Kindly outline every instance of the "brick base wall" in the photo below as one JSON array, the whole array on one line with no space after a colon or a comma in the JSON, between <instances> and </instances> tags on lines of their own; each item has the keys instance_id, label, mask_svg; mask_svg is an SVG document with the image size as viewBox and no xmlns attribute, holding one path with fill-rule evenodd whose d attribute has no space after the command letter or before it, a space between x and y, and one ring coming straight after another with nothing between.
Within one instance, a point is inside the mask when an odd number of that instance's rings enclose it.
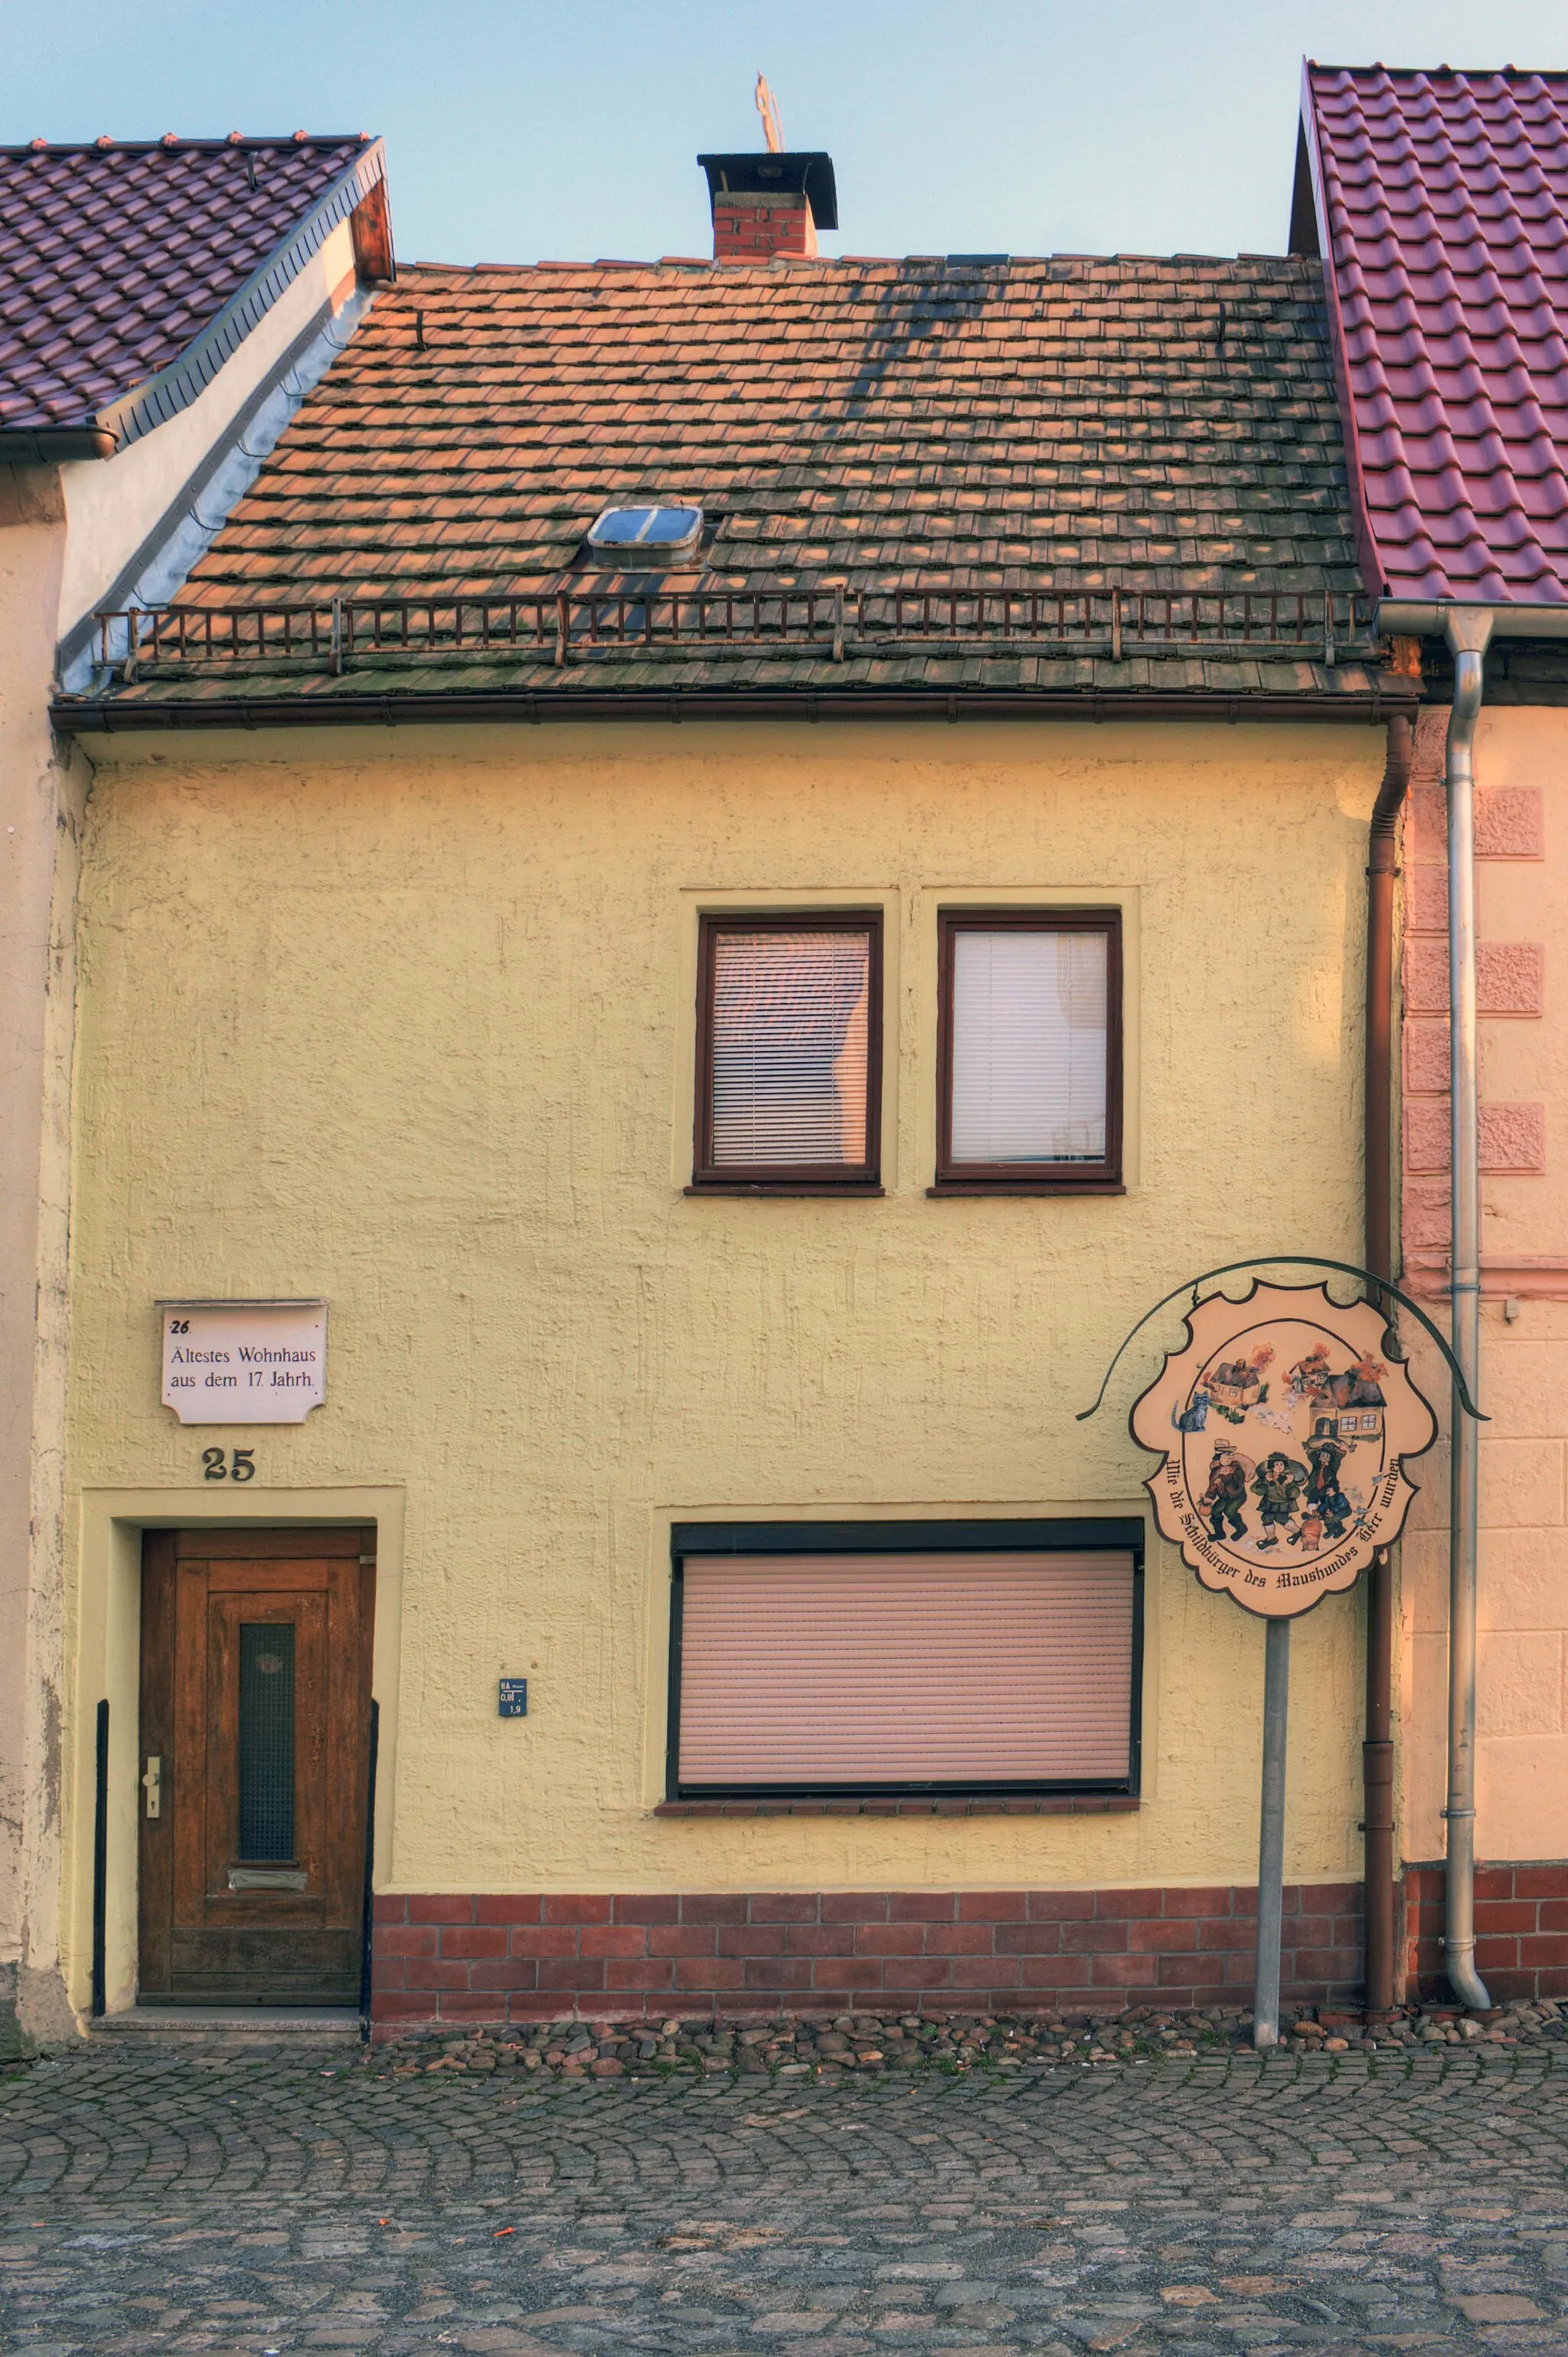
<instances>
[{"instance_id":1,"label":"brick base wall","mask_svg":"<svg viewBox=\"0 0 1568 2357\"><path fill-rule=\"evenodd\" d=\"M411 2021L451 2018L469 2022L724 2012L1118 2010L1128 2005L1199 2006L1251 2003L1256 1890L1219 1887L1109 1890L699 1895L380 1895L375 1901L372 2012L384 2035ZM1282 1993L1292 2002L1354 2001L1361 1975L1361 1886L1342 1883L1286 1888Z\"/></svg>"},{"instance_id":2,"label":"brick base wall","mask_svg":"<svg viewBox=\"0 0 1568 2357\"><path fill-rule=\"evenodd\" d=\"M1494 2000L1568 1995L1568 1860L1524 1864L1481 1864L1476 1872L1476 1964ZM1444 1921L1445 1868L1439 1861L1410 1866L1405 1874L1405 1955L1411 1992L1436 2000L1449 1996L1441 1943Z\"/></svg>"}]
</instances>

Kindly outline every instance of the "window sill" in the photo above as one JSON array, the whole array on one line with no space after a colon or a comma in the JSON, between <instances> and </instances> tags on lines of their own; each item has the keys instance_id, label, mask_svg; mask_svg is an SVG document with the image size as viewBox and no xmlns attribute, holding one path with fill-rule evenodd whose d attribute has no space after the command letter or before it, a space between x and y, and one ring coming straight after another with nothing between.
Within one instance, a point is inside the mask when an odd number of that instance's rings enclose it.
<instances>
[{"instance_id":1,"label":"window sill","mask_svg":"<svg viewBox=\"0 0 1568 2357\"><path fill-rule=\"evenodd\" d=\"M950 1180L939 1181L926 1189L927 1197L1005 1197L1079 1195L1124 1196L1128 1190L1123 1180L1081 1177L1016 1178L993 1181Z\"/></svg>"},{"instance_id":2,"label":"window sill","mask_svg":"<svg viewBox=\"0 0 1568 2357\"><path fill-rule=\"evenodd\" d=\"M961 1796L879 1796L824 1798L738 1799L710 1798L664 1801L650 1812L657 1817L874 1816L1086 1815L1136 1813L1142 1805L1137 1794L1042 1794L988 1798Z\"/></svg>"},{"instance_id":3,"label":"window sill","mask_svg":"<svg viewBox=\"0 0 1568 2357\"><path fill-rule=\"evenodd\" d=\"M711 1181L692 1183L682 1191L688 1197L768 1197L831 1199L836 1197L883 1199L886 1190L879 1183L857 1182Z\"/></svg>"}]
</instances>

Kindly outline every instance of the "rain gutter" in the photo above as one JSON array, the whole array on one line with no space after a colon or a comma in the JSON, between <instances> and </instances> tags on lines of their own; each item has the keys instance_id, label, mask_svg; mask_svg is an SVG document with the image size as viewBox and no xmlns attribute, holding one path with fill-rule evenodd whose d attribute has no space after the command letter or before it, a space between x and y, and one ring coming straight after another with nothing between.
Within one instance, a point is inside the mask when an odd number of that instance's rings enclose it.
<instances>
[{"instance_id":1,"label":"rain gutter","mask_svg":"<svg viewBox=\"0 0 1568 2357\"><path fill-rule=\"evenodd\" d=\"M1379 629L1388 634L1444 637L1455 660L1455 685L1446 742L1451 1114L1451 1327L1454 1353L1473 1396L1479 1393L1479 1169L1473 745L1483 698L1485 652L1493 637L1568 638L1568 607L1531 608L1385 600L1379 606ZM1456 1395L1451 1418L1451 1493L1444 1964L1451 1988L1468 2008L1489 2010L1490 1998L1475 1965L1475 1872L1477 1566L1478 1560L1478 1427L1459 1411Z\"/></svg>"},{"instance_id":2,"label":"rain gutter","mask_svg":"<svg viewBox=\"0 0 1568 2357\"><path fill-rule=\"evenodd\" d=\"M1446 615L1445 634L1455 660L1455 689L1446 744L1450 996L1452 1245L1450 1286L1453 1348L1473 1397L1479 1392L1479 1170L1473 748L1484 687L1484 659L1494 619L1486 609L1454 608ZM1451 1521L1445 1907L1445 1970L1454 1993L1470 2008L1489 2009L1490 1998L1475 1968L1475 1766L1479 1435L1476 1420L1456 1411L1451 1415Z\"/></svg>"},{"instance_id":3,"label":"rain gutter","mask_svg":"<svg viewBox=\"0 0 1568 2357\"><path fill-rule=\"evenodd\" d=\"M355 686L348 692L285 692L252 697L242 694L150 696L145 688L129 696L60 695L50 705L51 725L63 735L315 726L388 727L403 724L607 722L918 720L946 722L978 720L1104 722L1135 720L1382 725L1394 714L1415 710L1420 696L1374 686L1369 692L1274 694L1187 691L1021 691L977 688L883 689L831 687L517 690L378 691Z\"/></svg>"},{"instance_id":4,"label":"rain gutter","mask_svg":"<svg viewBox=\"0 0 1568 2357\"><path fill-rule=\"evenodd\" d=\"M57 464L74 460L108 458L120 447L117 435L104 427L89 424L64 427L0 428L0 461L10 463Z\"/></svg>"},{"instance_id":5,"label":"rain gutter","mask_svg":"<svg viewBox=\"0 0 1568 2357\"><path fill-rule=\"evenodd\" d=\"M1391 1281L1395 1277L1391 1135L1393 1094L1393 944L1398 822L1412 768L1413 731L1410 717L1401 715L1389 720L1385 769L1369 824L1364 1125L1365 1155L1365 1266ZM1389 2016L1396 2002L1395 1877L1391 1700L1393 1664L1393 1577L1387 1550L1379 1550L1369 1571L1363 1778L1365 2004L1369 2017Z\"/></svg>"},{"instance_id":6,"label":"rain gutter","mask_svg":"<svg viewBox=\"0 0 1568 2357\"><path fill-rule=\"evenodd\" d=\"M1381 636L1446 637L1455 616L1474 616L1487 622L1489 637L1546 640L1568 638L1568 602L1546 606L1489 605L1480 601L1417 601L1384 598L1377 606L1375 628Z\"/></svg>"}]
</instances>

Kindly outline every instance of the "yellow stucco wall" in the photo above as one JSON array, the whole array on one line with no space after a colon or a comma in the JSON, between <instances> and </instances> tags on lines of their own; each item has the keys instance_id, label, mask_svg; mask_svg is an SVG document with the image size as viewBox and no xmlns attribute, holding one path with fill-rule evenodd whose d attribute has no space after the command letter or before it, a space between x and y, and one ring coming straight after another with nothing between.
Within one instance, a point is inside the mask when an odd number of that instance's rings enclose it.
<instances>
[{"instance_id":1,"label":"yellow stucco wall","mask_svg":"<svg viewBox=\"0 0 1568 2357\"><path fill-rule=\"evenodd\" d=\"M1185 1274L1269 1247L1360 1257L1359 1086L1366 825L1382 761L1380 730L1202 726L423 729L98 742L83 885L70 1478L76 1496L156 1496L164 1520L199 1517L204 1444L252 1443L267 1500L375 1484L405 1499L401 1628L377 1640L391 1790L378 1878L392 1889L619 1889L1224 1883L1254 1876L1262 1630L1152 1544L1142 1810L1079 1818L660 1821L669 1523L679 1517L1139 1512L1147 1461L1127 1437L1126 1408L1160 1361L1145 1340L1092 1424L1075 1424L1123 1330ZM931 1200L936 909L940 903L1119 900L1128 933L1130 1189L1122 1199ZM888 925L885 1200L688 1199L693 947L701 908L879 901ZM185 1430L159 1403L157 1297L321 1294L331 1301L329 1400L304 1426ZM1332 1598L1296 1629L1287 1875L1328 1879L1359 1871L1361 1602ZM75 1607L78 1646L102 1645L106 1574L84 1539ZM533 1679L526 1722L494 1716L500 1672Z\"/></svg>"}]
</instances>

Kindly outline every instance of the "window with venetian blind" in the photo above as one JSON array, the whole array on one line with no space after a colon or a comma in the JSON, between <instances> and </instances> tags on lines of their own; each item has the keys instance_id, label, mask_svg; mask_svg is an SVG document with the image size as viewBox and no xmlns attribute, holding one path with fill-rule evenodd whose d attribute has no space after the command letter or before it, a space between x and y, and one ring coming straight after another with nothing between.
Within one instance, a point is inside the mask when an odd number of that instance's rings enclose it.
<instances>
[{"instance_id":1,"label":"window with venetian blind","mask_svg":"<svg viewBox=\"0 0 1568 2357\"><path fill-rule=\"evenodd\" d=\"M705 917L702 923L699 966L694 1186L877 1190L882 996L880 915L832 913L771 918Z\"/></svg>"},{"instance_id":2,"label":"window with venetian blind","mask_svg":"<svg viewBox=\"0 0 1568 2357\"><path fill-rule=\"evenodd\" d=\"M1121 1187L1121 919L1118 911L944 911L940 918L939 1145L936 1189L1016 1191Z\"/></svg>"},{"instance_id":3,"label":"window with venetian blind","mask_svg":"<svg viewBox=\"0 0 1568 2357\"><path fill-rule=\"evenodd\" d=\"M691 1525L675 1530L669 1791L671 1799L915 1792L1136 1792L1141 1629L1142 1524L1109 1522L735 1526Z\"/></svg>"}]
</instances>

